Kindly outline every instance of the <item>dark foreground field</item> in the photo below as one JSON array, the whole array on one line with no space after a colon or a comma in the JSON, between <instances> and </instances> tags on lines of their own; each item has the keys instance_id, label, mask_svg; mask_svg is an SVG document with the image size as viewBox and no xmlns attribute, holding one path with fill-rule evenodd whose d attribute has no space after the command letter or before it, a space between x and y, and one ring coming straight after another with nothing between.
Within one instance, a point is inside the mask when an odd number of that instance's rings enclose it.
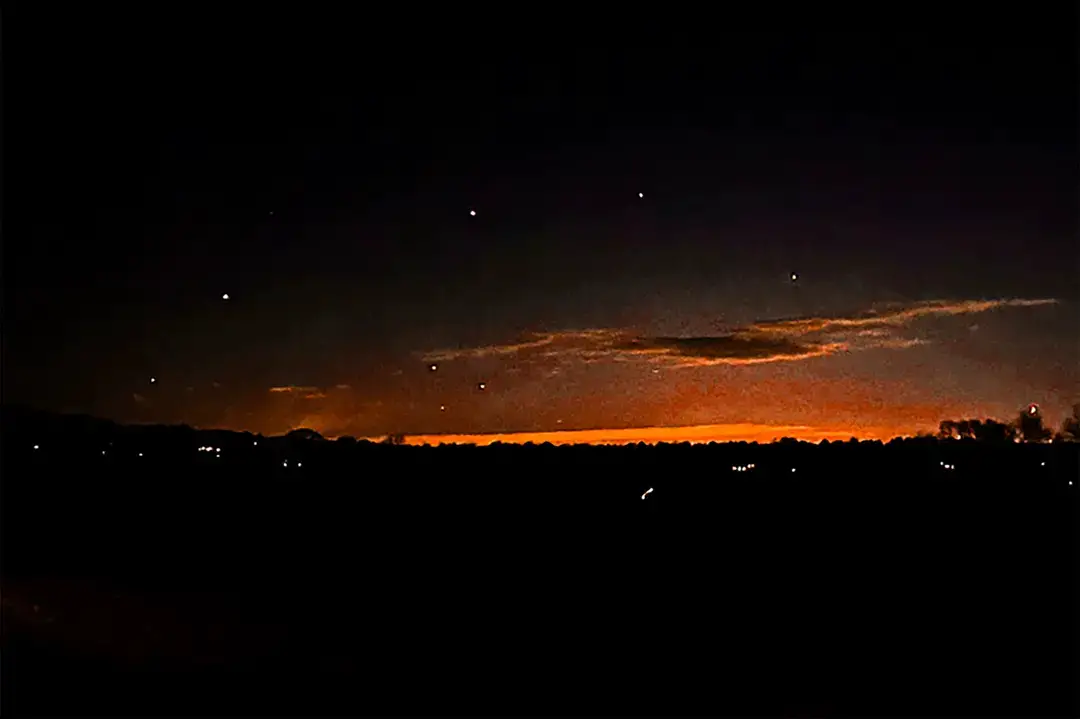
<instances>
[{"instance_id":1,"label":"dark foreground field","mask_svg":"<svg viewBox=\"0 0 1080 719\"><path fill-rule=\"evenodd\" d=\"M283 467L281 455L213 458L206 453L90 461L90 453L5 452L3 519L4 561L3 710L15 713L292 713L491 713L1076 714L1076 495L1077 447L922 443L828 447L484 448L451 450L381 447L336 454L305 449L303 468Z\"/></svg>"}]
</instances>

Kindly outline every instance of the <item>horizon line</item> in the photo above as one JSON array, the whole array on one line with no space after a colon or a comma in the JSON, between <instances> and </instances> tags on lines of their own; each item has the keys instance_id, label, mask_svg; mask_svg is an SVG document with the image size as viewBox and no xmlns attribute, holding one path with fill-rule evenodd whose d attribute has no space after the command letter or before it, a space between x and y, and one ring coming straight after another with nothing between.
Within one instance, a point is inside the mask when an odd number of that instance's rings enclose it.
<instances>
[{"instance_id":1,"label":"horizon line","mask_svg":"<svg viewBox=\"0 0 1080 719\"><path fill-rule=\"evenodd\" d=\"M404 435L405 445L425 445L462 444L489 445L497 442L509 444L595 444L618 445L634 444L734 442L762 443L773 442L785 437L803 441L817 442L856 439L886 441L893 438L915 436L918 431L904 430L897 427L871 427L841 429L800 425L772 425L748 423L689 425L666 427L645 427L614 429L593 429L480 433L461 433ZM357 438L374 442L382 441L387 435Z\"/></svg>"}]
</instances>

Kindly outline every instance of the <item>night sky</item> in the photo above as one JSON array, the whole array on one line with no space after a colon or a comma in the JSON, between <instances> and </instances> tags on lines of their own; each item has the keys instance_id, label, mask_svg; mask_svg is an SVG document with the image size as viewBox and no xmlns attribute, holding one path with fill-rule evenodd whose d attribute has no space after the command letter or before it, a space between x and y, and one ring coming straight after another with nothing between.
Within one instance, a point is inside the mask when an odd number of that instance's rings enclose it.
<instances>
[{"instance_id":1,"label":"night sky","mask_svg":"<svg viewBox=\"0 0 1080 719\"><path fill-rule=\"evenodd\" d=\"M1064 3L1062 16L1023 17L1005 6L964 16L874 13L790 16L785 6L756 17L681 18L680 27L638 35L622 27L568 30L553 17L364 18L275 16L260 9L184 10L181 16L77 10L34 17L5 12L3 400L136 422L175 422L269 433L310 426L328 436L449 435L594 430L577 439L761 439L776 435L886 437L935 427L942 418L1008 417L1035 401L1054 424L1080 396L1076 19Z\"/></svg>"}]
</instances>

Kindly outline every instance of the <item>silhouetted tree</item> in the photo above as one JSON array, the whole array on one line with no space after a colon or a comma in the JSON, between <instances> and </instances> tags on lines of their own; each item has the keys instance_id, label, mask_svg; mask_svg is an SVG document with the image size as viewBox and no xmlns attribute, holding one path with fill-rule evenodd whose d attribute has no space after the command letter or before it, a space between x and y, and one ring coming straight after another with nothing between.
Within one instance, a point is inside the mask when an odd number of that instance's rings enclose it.
<instances>
[{"instance_id":1,"label":"silhouetted tree","mask_svg":"<svg viewBox=\"0 0 1080 719\"><path fill-rule=\"evenodd\" d=\"M320 441L324 439L317 431L306 428L299 428L290 431L286 434L286 438L291 440L312 441Z\"/></svg>"},{"instance_id":2,"label":"silhouetted tree","mask_svg":"<svg viewBox=\"0 0 1080 719\"><path fill-rule=\"evenodd\" d=\"M960 420L943 420L939 426L938 436L942 439L980 439L983 432L983 422L978 419L962 419Z\"/></svg>"},{"instance_id":3,"label":"silhouetted tree","mask_svg":"<svg viewBox=\"0 0 1080 719\"><path fill-rule=\"evenodd\" d=\"M385 437L382 443L386 445L391 445L396 446L405 445L406 441L405 435L401 433L391 433Z\"/></svg>"},{"instance_id":4,"label":"silhouetted tree","mask_svg":"<svg viewBox=\"0 0 1080 719\"><path fill-rule=\"evenodd\" d=\"M1022 410L1016 420L1016 426L1023 441L1028 442L1041 442L1050 438L1052 433L1044 424L1041 413L1033 407Z\"/></svg>"},{"instance_id":5,"label":"silhouetted tree","mask_svg":"<svg viewBox=\"0 0 1080 719\"><path fill-rule=\"evenodd\" d=\"M355 446L357 443L357 438L350 436L347 435L338 437L335 441L337 445L342 446Z\"/></svg>"},{"instance_id":6,"label":"silhouetted tree","mask_svg":"<svg viewBox=\"0 0 1080 719\"><path fill-rule=\"evenodd\" d=\"M992 443L999 443L1012 442L1015 438L1018 430L1012 425L1001 422L992 419L988 419L978 424L976 438L977 440Z\"/></svg>"},{"instance_id":7,"label":"silhouetted tree","mask_svg":"<svg viewBox=\"0 0 1080 719\"><path fill-rule=\"evenodd\" d=\"M1080 440L1080 404L1074 404L1070 416L1066 417L1062 424L1059 436L1062 441L1076 442Z\"/></svg>"}]
</instances>

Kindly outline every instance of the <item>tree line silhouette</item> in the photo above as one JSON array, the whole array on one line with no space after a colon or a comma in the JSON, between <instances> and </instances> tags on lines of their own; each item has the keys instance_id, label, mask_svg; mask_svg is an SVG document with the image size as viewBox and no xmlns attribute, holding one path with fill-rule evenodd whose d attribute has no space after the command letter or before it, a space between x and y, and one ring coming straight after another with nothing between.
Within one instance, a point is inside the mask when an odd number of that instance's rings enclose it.
<instances>
[{"instance_id":1,"label":"tree line silhouette","mask_svg":"<svg viewBox=\"0 0 1080 719\"><path fill-rule=\"evenodd\" d=\"M1041 412L1033 405L1020 411L1012 422L1002 422L991 419L974 419L944 420L939 424L938 437L944 439L969 439L990 443L1017 441L1040 443L1050 441L1073 442L1080 441L1080 404L1074 404L1070 416L1064 419L1059 430L1055 432L1045 425Z\"/></svg>"},{"instance_id":2,"label":"tree line silhouette","mask_svg":"<svg viewBox=\"0 0 1080 719\"><path fill-rule=\"evenodd\" d=\"M422 682L439 701L500 686L508 696L537 696L555 710L606 680L591 696L602 703L643 676L677 690L692 676L705 697L723 676L749 714L782 685L790 695L846 702L854 714L891 692L908 697L911 713L932 704L932 677L944 677L958 709L982 695L981 712L1071 715L1056 675L1075 604L1071 573L1078 461L1077 408L1056 434L1028 407L1011 422L947 419L936 432L890 440L705 444L408 446L399 432L380 443L344 436L330 441L309 428L274 436L176 426L126 426L95 418L2 408L3 426L5 636L18 642L4 666L22 668L18 695L55 710L65 695L106 712L118 696L182 696L198 712L232 686L234 702L262 698L269 708L329 695L393 702ZM720 647L721 668L683 641L692 636L700 647ZM582 683L551 690L552 666ZM645 702L646 713L662 713L674 689ZM129 594L150 612L145 617L122 603ZM128 639L150 658L128 660Z\"/></svg>"}]
</instances>

